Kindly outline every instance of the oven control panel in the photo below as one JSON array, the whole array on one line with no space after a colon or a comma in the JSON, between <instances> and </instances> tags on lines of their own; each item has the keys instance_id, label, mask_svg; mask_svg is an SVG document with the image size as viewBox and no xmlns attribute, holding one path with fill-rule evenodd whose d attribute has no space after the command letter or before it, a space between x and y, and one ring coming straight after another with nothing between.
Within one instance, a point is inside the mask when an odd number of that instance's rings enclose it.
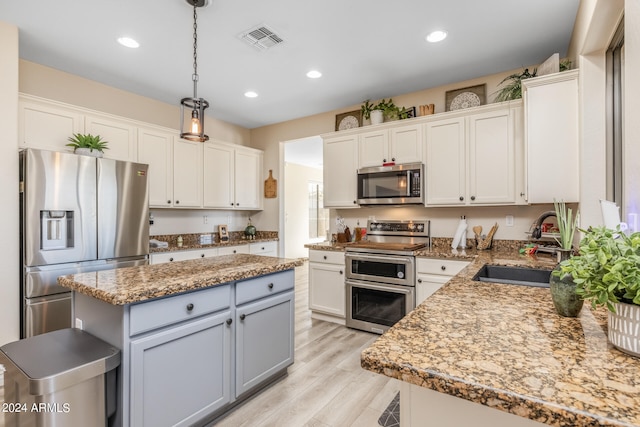
<instances>
[{"instance_id":1,"label":"oven control panel","mask_svg":"<svg viewBox=\"0 0 640 427\"><path fill-rule=\"evenodd\" d=\"M368 234L384 234L405 235L409 236L418 234L428 236L429 234L429 220L413 221L404 221L400 220L392 221L380 221L368 220Z\"/></svg>"}]
</instances>

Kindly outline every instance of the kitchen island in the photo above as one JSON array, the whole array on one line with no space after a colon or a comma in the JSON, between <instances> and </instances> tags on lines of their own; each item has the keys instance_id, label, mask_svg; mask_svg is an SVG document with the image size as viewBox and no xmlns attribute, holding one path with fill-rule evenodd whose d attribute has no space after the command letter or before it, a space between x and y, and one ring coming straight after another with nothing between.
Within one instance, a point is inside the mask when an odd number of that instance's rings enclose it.
<instances>
[{"instance_id":1,"label":"kitchen island","mask_svg":"<svg viewBox=\"0 0 640 427\"><path fill-rule=\"evenodd\" d=\"M362 352L361 359L362 368L401 380L401 426L521 426L550 425L567 427L580 426L640 426L640 360L614 349L607 341L606 331L607 313L602 309L593 310L587 303L578 318L565 318L555 313L549 289L473 281L472 277L485 263L550 268L554 264L548 256L532 257L519 255L514 251L473 251L473 262ZM428 250L420 256L431 256Z\"/></svg>"},{"instance_id":2,"label":"kitchen island","mask_svg":"<svg viewBox=\"0 0 640 427\"><path fill-rule=\"evenodd\" d=\"M58 283L74 291L74 314L76 325L107 342L121 349L122 359L119 370L117 412L114 426L198 425L214 418L282 376L293 362L294 310L294 269L301 261L243 254L70 275L58 278Z\"/></svg>"}]
</instances>

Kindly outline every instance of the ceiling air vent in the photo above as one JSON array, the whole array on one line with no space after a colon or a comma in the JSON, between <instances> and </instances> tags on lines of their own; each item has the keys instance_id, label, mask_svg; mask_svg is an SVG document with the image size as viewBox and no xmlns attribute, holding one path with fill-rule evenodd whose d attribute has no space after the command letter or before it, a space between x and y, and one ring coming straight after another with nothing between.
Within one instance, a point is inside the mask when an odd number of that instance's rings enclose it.
<instances>
[{"instance_id":1,"label":"ceiling air vent","mask_svg":"<svg viewBox=\"0 0 640 427\"><path fill-rule=\"evenodd\" d=\"M264 25L261 25L248 30L239 35L240 38L250 45L260 50L265 50L284 42L284 40L268 27Z\"/></svg>"}]
</instances>

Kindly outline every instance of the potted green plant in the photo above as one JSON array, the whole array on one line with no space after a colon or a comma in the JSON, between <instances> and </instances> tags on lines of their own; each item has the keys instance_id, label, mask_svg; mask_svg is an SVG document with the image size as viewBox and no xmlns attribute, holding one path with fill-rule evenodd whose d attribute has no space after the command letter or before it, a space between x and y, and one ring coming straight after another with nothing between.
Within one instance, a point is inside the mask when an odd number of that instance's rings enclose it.
<instances>
[{"instance_id":1,"label":"potted green plant","mask_svg":"<svg viewBox=\"0 0 640 427\"><path fill-rule=\"evenodd\" d=\"M408 118L409 112L410 110L404 107L400 107L396 106L391 97L389 100L383 99L377 103L372 103L367 99L361 107L361 111L365 120L370 118L371 124L379 124L384 121L388 121Z\"/></svg>"},{"instance_id":2,"label":"potted green plant","mask_svg":"<svg viewBox=\"0 0 640 427\"><path fill-rule=\"evenodd\" d=\"M577 293L577 287L570 274L559 274L560 265L558 265L551 276L549 282L552 301L557 312L561 315L567 317L577 317L583 307L584 301ZM564 201L554 201L554 205L559 236L556 240L560 246L558 253L558 262L570 258L573 248L574 234L579 222L579 212L576 213L574 218L572 209L567 207Z\"/></svg>"},{"instance_id":3,"label":"potted green plant","mask_svg":"<svg viewBox=\"0 0 640 427\"><path fill-rule=\"evenodd\" d=\"M560 263L560 271L556 274L570 274L576 285L576 293L585 300L590 301L593 307L604 306L608 307L608 339L615 347L635 356L640 356L640 337L636 331L640 330L640 265L640 231L628 236L618 228L614 230L603 227L592 227L587 230L580 229L584 234L579 246L579 254Z\"/></svg>"},{"instance_id":4,"label":"potted green plant","mask_svg":"<svg viewBox=\"0 0 640 427\"><path fill-rule=\"evenodd\" d=\"M74 153L78 154L89 155L97 157L102 157L104 150L108 149L108 142L103 140L99 135L86 134L74 133L73 136L68 138L70 142L65 145L74 148Z\"/></svg>"},{"instance_id":5,"label":"potted green plant","mask_svg":"<svg viewBox=\"0 0 640 427\"><path fill-rule=\"evenodd\" d=\"M507 84L496 92L496 96L493 102L500 102L518 99L522 98L522 87L521 83L523 79L531 78L537 76L537 69L533 69L533 72L529 72L529 68L525 68L521 74L512 74L503 79L499 85Z\"/></svg>"}]
</instances>

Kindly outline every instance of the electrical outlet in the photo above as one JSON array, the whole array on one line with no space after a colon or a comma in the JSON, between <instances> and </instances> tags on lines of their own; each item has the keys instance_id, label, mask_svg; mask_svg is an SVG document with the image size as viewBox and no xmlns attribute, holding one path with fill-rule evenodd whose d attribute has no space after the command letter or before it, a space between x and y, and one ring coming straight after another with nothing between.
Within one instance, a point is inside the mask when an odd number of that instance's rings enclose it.
<instances>
[{"instance_id":1,"label":"electrical outlet","mask_svg":"<svg viewBox=\"0 0 640 427\"><path fill-rule=\"evenodd\" d=\"M227 225L230 226L232 225L232 216L230 215L228 216L227 217Z\"/></svg>"},{"instance_id":2,"label":"electrical outlet","mask_svg":"<svg viewBox=\"0 0 640 427\"><path fill-rule=\"evenodd\" d=\"M83 323L82 319L78 318L75 318L75 328L82 330L83 328Z\"/></svg>"},{"instance_id":3,"label":"electrical outlet","mask_svg":"<svg viewBox=\"0 0 640 427\"><path fill-rule=\"evenodd\" d=\"M203 217L203 224L208 224L208 217L209 216L205 215Z\"/></svg>"},{"instance_id":4,"label":"electrical outlet","mask_svg":"<svg viewBox=\"0 0 640 427\"><path fill-rule=\"evenodd\" d=\"M508 226L510 227L514 225L514 216L512 215L506 215L506 221L505 219L506 226Z\"/></svg>"}]
</instances>

